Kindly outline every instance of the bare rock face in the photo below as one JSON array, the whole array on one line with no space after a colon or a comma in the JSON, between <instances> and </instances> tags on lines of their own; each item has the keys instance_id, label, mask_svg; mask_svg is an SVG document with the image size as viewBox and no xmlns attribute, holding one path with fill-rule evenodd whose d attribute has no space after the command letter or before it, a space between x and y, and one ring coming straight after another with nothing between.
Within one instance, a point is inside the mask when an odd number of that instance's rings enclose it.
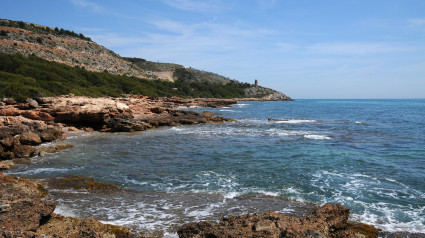
<instances>
[{"instance_id":1,"label":"bare rock face","mask_svg":"<svg viewBox=\"0 0 425 238\"><path fill-rule=\"evenodd\" d=\"M50 215L55 208L55 202L49 201L43 201L39 198L43 196L43 192L39 186L26 180L4 175L0 172L0 226L4 236L8 237L4 233L17 234L31 232L35 231Z\"/></svg>"},{"instance_id":2,"label":"bare rock face","mask_svg":"<svg viewBox=\"0 0 425 238\"><path fill-rule=\"evenodd\" d=\"M318 208L312 213L302 218L291 217L272 212L262 214L258 214L237 216L231 216L224 218L217 224L206 222L202 222L183 225L178 231L179 238L199 237L268 237L272 238L283 237L299 238L316 237L348 237L366 237L361 234L356 233L348 228L347 221L349 214L349 209L339 205L329 204Z\"/></svg>"}]
</instances>

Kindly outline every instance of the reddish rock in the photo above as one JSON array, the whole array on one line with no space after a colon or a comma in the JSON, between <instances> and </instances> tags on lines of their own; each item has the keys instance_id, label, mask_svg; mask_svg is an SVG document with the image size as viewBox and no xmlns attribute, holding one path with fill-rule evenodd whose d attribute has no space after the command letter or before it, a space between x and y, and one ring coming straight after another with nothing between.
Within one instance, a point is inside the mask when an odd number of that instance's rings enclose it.
<instances>
[{"instance_id":1,"label":"reddish rock","mask_svg":"<svg viewBox=\"0 0 425 238\"><path fill-rule=\"evenodd\" d=\"M0 173L0 205L1 209L0 216L0 227L2 227L3 232L8 231L12 233L25 233L25 231L35 231L49 216L55 208L55 203L51 201L43 201L39 198L42 196L37 184L32 183L27 180L4 175Z\"/></svg>"},{"instance_id":2,"label":"reddish rock","mask_svg":"<svg viewBox=\"0 0 425 238\"><path fill-rule=\"evenodd\" d=\"M21 114L20 115L24 116L23 117L35 120L50 121L54 121L55 118L53 117L49 114L45 112L37 111L23 111L19 113Z\"/></svg>"},{"instance_id":3,"label":"reddish rock","mask_svg":"<svg viewBox=\"0 0 425 238\"><path fill-rule=\"evenodd\" d=\"M206 222L202 222L183 225L178 231L179 237L183 238L196 237L268 237L272 238L283 237L301 238L314 237L345 237L349 238L362 237L362 235L356 233L348 227L347 222L349 213L349 209L342 206L329 204L318 208L312 213L305 217L299 218L286 216L272 212L262 214L258 214L237 216L230 216L221 220L218 224Z\"/></svg>"}]
</instances>

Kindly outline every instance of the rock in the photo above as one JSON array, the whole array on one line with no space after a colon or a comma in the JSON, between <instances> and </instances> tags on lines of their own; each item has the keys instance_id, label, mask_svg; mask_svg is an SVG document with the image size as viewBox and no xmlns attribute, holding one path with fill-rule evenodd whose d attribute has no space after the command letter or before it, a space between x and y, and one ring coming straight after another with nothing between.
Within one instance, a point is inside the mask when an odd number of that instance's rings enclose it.
<instances>
[{"instance_id":1,"label":"rock","mask_svg":"<svg viewBox=\"0 0 425 238\"><path fill-rule=\"evenodd\" d=\"M4 98L3 101L5 103L8 105L12 105L18 103L12 98Z\"/></svg>"},{"instance_id":2,"label":"rock","mask_svg":"<svg viewBox=\"0 0 425 238\"><path fill-rule=\"evenodd\" d=\"M35 156L36 152L35 148L29 145L23 145L15 144L15 145L12 151L13 152L15 157L18 158L29 158Z\"/></svg>"},{"instance_id":3,"label":"rock","mask_svg":"<svg viewBox=\"0 0 425 238\"><path fill-rule=\"evenodd\" d=\"M23 111L19 113L21 114L20 115L24 116L23 117L35 120L50 121L54 121L55 118L53 117L49 114L45 112L37 111Z\"/></svg>"},{"instance_id":4,"label":"rock","mask_svg":"<svg viewBox=\"0 0 425 238\"><path fill-rule=\"evenodd\" d=\"M61 129L58 127L51 127L53 128L48 128L44 130L41 130L37 131L38 136L40 137L43 142L49 142L58 139L60 139L63 133Z\"/></svg>"},{"instance_id":5,"label":"rock","mask_svg":"<svg viewBox=\"0 0 425 238\"><path fill-rule=\"evenodd\" d=\"M26 101L29 105L31 108L35 108L39 107L38 102L33 99L29 98L27 99L26 100Z\"/></svg>"},{"instance_id":6,"label":"rock","mask_svg":"<svg viewBox=\"0 0 425 238\"><path fill-rule=\"evenodd\" d=\"M129 231L129 229L121 226L112 225L108 224L103 224L93 218L86 218L82 220L74 218L66 217L61 216L54 213L47 223L41 226L36 232L36 234L41 236L46 235L50 235L54 237L60 237L75 238L86 237L113 238L136 237L132 235ZM139 237L144 237L142 236L136 236Z\"/></svg>"},{"instance_id":7,"label":"rock","mask_svg":"<svg viewBox=\"0 0 425 238\"><path fill-rule=\"evenodd\" d=\"M9 133L9 135L7 135L2 139L0 140L0 144L1 144L5 147L12 147L13 143L13 135L12 137Z\"/></svg>"},{"instance_id":8,"label":"rock","mask_svg":"<svg viewBox=\"0 0 425 238\"><path fill-rule=\"evenodd\" d=\"M13 152L9 151L2 151L4 152L0 152L0 160L11 160L15 158L15 156Z\"/></svg>"},{"instance_id":9,"label":"rock","mask_svg":"<svg viewBox=\"0 0 425 238\"><path fill-rule=\"evenodd\" d=\"M12 161L8 160L4 161L0 161L0 170L7 170L13 168L15 165Z\"/></svg>"},{"instance_id":10,"label":"rock","mask_svg":"<svg viewBox=\"0 0 425 238\"><path fill-rule=\"evenodd\" d=\"M55 208L55 202L49 201L42 201L39 197L35 196L37 193L32 191L37 190L37 186L23 179L20 179L0 174L0 198L2 210L0 213L0 227L2 227L3 232L6 231L17 233L29 231L34 231L46 220L47 220Z\"/></svg>"},{"instance_id":11,"label":"rock","mask_svg":"<svg viewBox=\"0 0 425 238\"><path fill-rule=\"evenodd\" d=\"M31 131L26 131L28 132L23 132L20 136L20 140L21 144L26 145L37 145L41 144L41 139L39 135Z\"/></svg>"},{"instance_id":12,"label":"rock","mask_svg":"<svg viewBox=\"0 0 425 238\"><path fill-rule=\"evenodd\" d=\"M315 237L319 238L330 237L338 237L357 238L363 235L355 232L348 227L347 221L350 210L340 205L329 204L318 208L313 212L305 217L299 218L286 216L272 212L262 214L258 214L235 216L231 216L224 218L217 224L206 222L193 223L184 225L178 230L179 237L183 238L196 237L274 237L286 237L299 238Z\"/></svg>"}]
</instances>

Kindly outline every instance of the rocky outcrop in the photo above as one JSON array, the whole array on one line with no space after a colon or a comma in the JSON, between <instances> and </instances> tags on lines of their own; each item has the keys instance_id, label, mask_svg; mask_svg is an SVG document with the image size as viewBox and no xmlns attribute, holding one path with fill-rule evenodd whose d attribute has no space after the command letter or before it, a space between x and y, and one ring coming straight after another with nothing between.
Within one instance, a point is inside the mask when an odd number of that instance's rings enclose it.
<instances>
[{"instance_id":1,"label":"rocky outcrop","mask_svg":"<svg viewBox=\"0 0 425 238\"><path fill-rule=\"evenodd\" d=\"M183 225L178 231L179 237L184 238L195 237L199 238L204 237L275 237L286 237L301 238L314 237L318 238L333 237L351 237L355 238L366 237L371 237L354 231L348 226L347 222L349 214L349 209L339 205L328 204L318 208L313 212L305 217L300 218L287 216L272 212L261 214L257 214L237 216L230 216L222 219L218 224L207 222L194 223Z\"/></svg>"},{"instance_id":2,"label":"rocky outcrop","mask_svg":"<svg viewBox=\"0 0 425 238\"><path fill-rule=\"evenodd\" d=\"M10 160L16 158L28 158L34 156L36 152L34 146L41 144L43 142L49 142L61 138L62 134L63 134L60 126L52 122L51 123L39 120L35 120L23 117L21 114L16 116L0 116L0 160ZM11 115L6 113L12 111L9 107L4 110L0 106L0 115Z\"/></svg>"},{"instance_id":3,"label":"rocky outcrop","mask_svg":"<svg viewBox=\"0 0 425 238\"><path fill-rule=\"evenodd\" d=\"M223 99L203 99L161 98L130 96L119 98L101 98L79 97L70 95L61 97L47 97L27 100L26 103L17 103L10 99L2 99L0 107L0 160L10 160L16 158L29 158L36 154L34 146L61 138L64 132L75 129L74 127L91 131L94 130L106 132L123 132L142 131L150 128L162 126L190 125L201 123L218 123L230 120L206 112L202 113L178 109L182 107L217 107L228 106L237 102L233 100ZM3 169L12 166L4 164Z\"/></svg>"},{"instance_id":4,"label":"rocky outcrop","mask_svg":"<svg viewBox=\"0 0 425 238\"><path fill-rule=\"evenodd\" d=\"M95 237L144 237L132 235L127 228L107 224L103 224L92 218L86 218L82 220L74 218L64 217L53 213L56 206L55 202L42 200L47 194L43 187L43 183L39 181L32 181L25 179L4 175L0 172L0 237Z\"/></svg>"}]
</instances>

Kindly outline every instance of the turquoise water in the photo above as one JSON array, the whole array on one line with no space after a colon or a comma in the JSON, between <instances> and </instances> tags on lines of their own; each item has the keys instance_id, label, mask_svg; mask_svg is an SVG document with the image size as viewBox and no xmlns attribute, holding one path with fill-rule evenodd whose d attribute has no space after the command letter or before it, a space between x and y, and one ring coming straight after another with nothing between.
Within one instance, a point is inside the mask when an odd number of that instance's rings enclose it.
<instances>
[{"instance_id":1,"label":"turquoise water","mask_svg":"<svg viewBox=\"0 0 425 238\"><path fill-rule=\"evenodd\" d=\"M340 203L350 208L353 214L350 219L373 224L387 231L425 232L425 100L299 100L294 102L243 102L230 108L208 109L194 109L200 111L207 110L238 120L232 123L161 128L138 133L92 134L71 138L66 143L73 143L76 147L58 154L34 158L32 165L22 165L9 174L37 177L76 175L91 176L98 180L113 183L138 191L125 197L95 198L78 191L64 192L54 191L52 196L60 202L58 211L67 214L82 216L91 215L108 222L140 227L144 230L162 229L170 236L176 235L169 224L206 219L215 220L223 215L272 210L284 213L301 213L294 204L282 204L278 200L260 196L244 202L237 196L252 194L261 194L277 196L301 202L326 203ZM96 208L94 204L102 204L103 209ZM267 121L268 117L283 121Z\"/></svg>"}]
</instances>

